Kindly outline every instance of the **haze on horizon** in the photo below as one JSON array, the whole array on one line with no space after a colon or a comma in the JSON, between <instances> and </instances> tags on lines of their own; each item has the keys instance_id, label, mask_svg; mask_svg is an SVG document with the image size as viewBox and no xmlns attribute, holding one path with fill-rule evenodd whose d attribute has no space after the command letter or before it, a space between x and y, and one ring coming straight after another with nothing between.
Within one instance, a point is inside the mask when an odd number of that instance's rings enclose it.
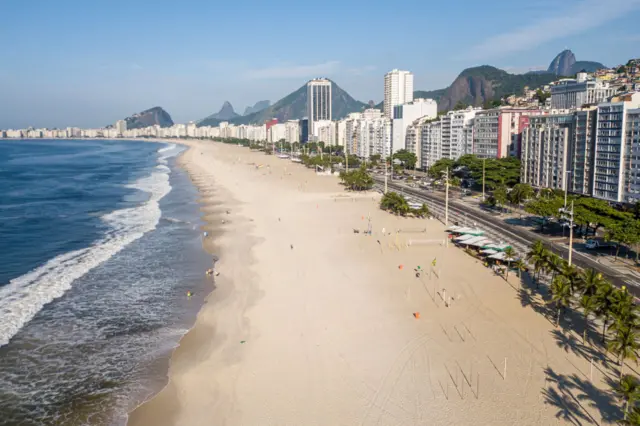
<instances>
[{"instance_id":1,"label":"haze on horizon","mask_svg":"<svg viewBox=\"0 0 640 426\"><path fill-rule=\"evenodd\" d=\"M221 4L202 0L171 2L165 0L131 2L120 0L104 2L34 0L27 2L14 1L1 3L0 50L3 65L0 69L0 128L49 127L100 127L153 106L163 106L177 123L200 119L218 110L227 99L239 113L259 100L268 99L275 102L316 76L331 78L359 101L382 100L383 74L396 67L414 72L416 91L444 88L466 67L488 64L516 73L547 68L554 55L569 47L579 60L597 61L612 66L638 56L640 0L568 0L559 4L551 0L514 3L506 0L478 3L468 2L462 7L451 7L451 3L410 0L394 9L379 0L341 2L328 0L321 5L283 0L272 2L244 1Z\"/></svg>"}]
</instances>

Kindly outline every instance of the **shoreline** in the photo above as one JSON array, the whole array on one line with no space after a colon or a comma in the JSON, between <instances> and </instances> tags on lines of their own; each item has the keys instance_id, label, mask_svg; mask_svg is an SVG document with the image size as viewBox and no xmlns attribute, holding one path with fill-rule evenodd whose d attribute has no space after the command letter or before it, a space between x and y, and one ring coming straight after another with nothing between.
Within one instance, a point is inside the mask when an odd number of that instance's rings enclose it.
<instances>
[{"instance_id":1,"label":"shoreline","mask_svg":"<svg viewBox=\"0 0 640 426\"><path fill-rule=\"evenodd\" d=\"M409 422L424 424L546 424L558 421L558 413L568 410L559 420L569 423L575 418L605 422L618 411L609 391L610 368L602 360L591 383L583 378L589 363L582 354L590 348L568 350L562 343L564 334L576 332L554 328L547 316L547 302L513 273L506 282L456 247L443 247L444 226L436 221L394 217L378 209L378 195L345 193L335 178L318 176L301 166L236 146L205 141L161 141L188 145L180 160L204 201L201 210L219 257L221 275L199 311L194 325L171 355L166 387L129 413L128 425L219 424L398 424ZM454 295L455 303L446 308L442 298ZM372 237L361 234L371 221ZM419 265L424 273L415 275Z\"/></svg>"}]
</instances>

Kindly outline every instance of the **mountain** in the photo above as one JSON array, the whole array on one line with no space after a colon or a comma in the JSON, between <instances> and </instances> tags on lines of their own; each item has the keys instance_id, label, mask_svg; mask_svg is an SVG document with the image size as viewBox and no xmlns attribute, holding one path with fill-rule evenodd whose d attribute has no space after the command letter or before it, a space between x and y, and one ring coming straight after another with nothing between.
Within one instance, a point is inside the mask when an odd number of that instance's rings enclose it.
<instances>
[{"instance_id":1,"label":"mountain","mask_svg":"<svg viewBox=\"0 0 640 426\"><path fill-rule=\"evenodd\" d=\"M269 100L262 100L264 101L259 101L252 107L248 106L245 110L243 116L258 112L267 108L272 104Z\"/></svg>"},{"instance_id":2,"label":"mountain","mask_svg":"<svg viewBox=\"0 0 640 426\"><path fill-rule=\"evenodd\" d=\"M445 90L446 89L436 89L438 90L426 91L414 91L414 99L420 99L418 98L427 99L433 99L437 101L440 99ZM384 109L384 100L372 107L374 108L382 110Z\"/></svg>"},{"instance_id":3,"label":"mountain","mask_svg":"<svg viewBox=\"0 0 640 426\"><path fill-rule=\"evenodd\" d=\"M465 104L476 106L482 106L488 101L500 99L505 96L516 93L521 94L525 86L536 88L554 81L557 77L551 73L537 74L510 74L503 70L487 65L465 69L448 88L439 91L425 92L438 101L438 111L447 111L453 109L455 105L461 102Z\"/></svg>"},{"instance_id":4,"label":"mountain","mask_svg":"<svg viewBox=\"0 0 640 426\"><path fill-rule=\"evenodd\" d=\"M279 122L304 118L307 114L307 87L306 84L296 90L267 108L247 115L234 118L228 121L234 124L261 124L270 119L277 118ZM349 113L361 111L368 105L354 99L345 91L332 81L332 118L335 120L343 118ZM198 123L199 127L209 125L216 126L221 121L214 117L207 117Z\"/></svg>"},{"instance_id":5,"label":"mountain","mask_svg":"<svg viewBox=\"0 0 640 426\"><path fill-rule=\"evenodd\" d=\"M161 127L170 127L174 125L174 123L170 115L161 107L154 107L149 109L125 118L127 125L127 129L135 129L158 125Z\"/></svg>"},{"instance_id":6,"label":"mountain","mask_svg":"<svg viewBox=\"0 0 640 426\"><path fill-rule=\"evenodd\" d=\"M588 61L576 61L572 67L571 71L571 75L575 74L579 72L583 71L591 73L596 71L600 69L607 68L606 66L598 62Z\"/></svg>"},{"instance_id":7,"label":"mountain","mask_svg":"<svg viewBox=\"0 0 640 426\"><path fill-rule=\"evenodd\" d=\"M606 66L598 62L588 61L577 61L575 56L571 50L564 50L555 57L549 66L547 72L562 76L571 76L581 71L593 72L599 69L606 68Z\"/></svg>"},{"instance_id":8,"label":"mountain","mask_svg":"<svg viewBox=\"0 0 640 426\"><path fill-rule=\"evenodd\" d=\"M571 50L566 49L561 52L554 58L549 66L547 71L556 75L567 76L572 75L571 71L573 66L576 62L575 56Z\"/></svg>"},{"instance_id":9,"label":"mountain","mask_svg":"<svg viewBox=\"0 0 640 426\"><path fill-rule=\"evenodd\" d=\"M224 121L228 121L241 116L235 112L233 106L227 101L225 101L222 106L218 113L213 114L201 120L201 122L209 120L216 120L219 122Z\"/></svg>"}]
</instances>

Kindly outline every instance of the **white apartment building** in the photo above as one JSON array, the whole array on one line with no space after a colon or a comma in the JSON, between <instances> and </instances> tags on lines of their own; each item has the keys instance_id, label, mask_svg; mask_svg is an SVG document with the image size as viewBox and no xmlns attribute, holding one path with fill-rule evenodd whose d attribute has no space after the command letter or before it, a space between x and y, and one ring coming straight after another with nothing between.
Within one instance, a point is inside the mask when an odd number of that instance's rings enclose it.
<instances>
[{"instance_id":1,"label":"white apartment building","mask_svg":"<svg viewBox=\"0 0 640 426\"><path fill-rule=\"evenodd\" d=\"M569 186L570 176L566 173L571 167L571 152L573 145L573 141L575 121L575 114L554 114L530 117L529 126L523 130L521 156L521 182L540 188L548 188L564 190Z\"/></svg>"},{"instance_id":2,"label":"white apartment building","mask_svg":"<svg viewBox=\"0 0 640 426\"><path fill-rule=\"evenodd\" d=\"M286 127L285 123L278 123L271 126L267 131L267 142L271 143L275 143L286 139Z\"/></svg>"},{"instance_id":3,"label":"white apartment building","mask_svg":"<svg viewBox=\"0 0 640 426\"><path fill-rule=\"evenodd\" d=\"M413 102L414 78L412 72L395 69L386 74L384 78L384 114L388 119L393 119L393 112L395 106Z\"/></svg>"},{"instance_id":4,"label":"white apartment building","mask_svg":"<svg viewBox=\"0 0 640 426\"><path fill-rule=\"evenodd\" d=\"M319 78L318 79L310 80L307 84L307 110L309 130L310 135L316 135L315 123L322 121L332 121L332 85L331 80Z\"/></svg>"},{"instance_id":5,"label":"white apartment building","mask_svg":"<svg viewBox=\"0 0 640 426\"><path fill-rule=\"evenodd\" d=\"M419 122L420 132L420 142L421 146L420 157L420 162L421 168L427 170L437 161L442 158L442 121L438 119L424 119Z\"/></svg>"},{"instance_id":6,"label":"white apartment building","mask_svg":"<svg viewBox=\"0 0 640 426\"><path fill-rule=\"evenodd\" d=\"M634 203L640 201L640 108L638 109L631 109L627 111L625 131L626 144L628 148L627 153L627 158L625 162L628 166L625 179L626 180L625 191L625 202Z\"/></svg>"},{"instance_id":7,"label":"white apartment building","mask_svg":"<svg viewBox=\"0 0 640 426\"><path fill-rule=\"evenodd\" d=\"M192 121L188 123L186 127L187 135L189 137L196 137L196 133L197 126L195 122Z\"/></svg>"},{"instance_id":8,"label":"white apartment building","mask_svg":"<svg viewBox=\"0 0 640 426\"><path fill-rule=\"evenodd\" d=\"M291 143L300 142L300 125L299 120L290 120L285 123L285 141Z\"/></svg>"},{"instance_id":9,"label":"white apartment building","mask_svg":"<svg viewBox=\"0 0 640 426\"><path fill-rule=\"evenodd\" d=\"M437 117L437 102L431 99L416 99L414 101L400 105L396 105L393 109L393 136L392 149L393 153L406 148L406 143L405 136L408 128L413 122L419 118L424 117L429 119Z\"/></svg>"},{"instance_id":10,"label":"white apartment building","mask_svg":"<svg viewBox=\"0 0 640 426\"><path fill-rule=\"evenodd\" d=\"M124 134L127 129L127 124L125 120L118 120L115 125L116 130L119 135L124 135Z\"/></svg>"},{"instance_id":11,"label":"white apartment building","mask_svg":"<svg viewBox=\"0 0 640 426\"><path fill-rule=\"evenodd\" d=\"M344 147L346 144L347 139L346 122L345 120L341 120L337 122L336 129L336 145Z\"/></svg>"},{"instance_id":12,"label":"white apartment building","mask_svg":"<svg viewBox=\"0 0 640 426\"><path fill-rule=\"evenodd\" d=\"M405 146L407 151L415 154L417 160L416 164L416 168L421 168L422 147L421 146L421 128L419 124L423 120L419 119L408 126L407 127L405 138Z\"/></svg>"},{"instance_id":13,"label":"white apartment building","mask_svg":"<svg viewBox=\"0 0 640 426\"><path fill-rule=\"evenodd\" d=\"M562 79L555 85L551 87L551 108L556 109L561 109L580 108L586 104L593 104L606 101L610 97L614 95L616 89L610 86L608 82L595 79L589 79L587 73L578 73L576 79Z\"/></svg>"},{"instance_id":14,"label":"white apartment building","mask_svg":"<svg viewBox=\"0 0 640 426\"><path fill-rule=\"evenodd\" d=\"M480 108L475 109L470 107L466 110L450 111L445 115L441 117L442 153L442 157L456 160L463 155L473 153L473 123L477 112L481 110Z\"/></svg>"},{"instance_id":15,"label":"white apartment building","mask_svg":"<svg viewBox=\"0 0 640 426\"><path fill-rule=\"evenodd\" d=\"M318 142L323 142L327 145L337 145L336 122L333 121L323 120L316 122L316 133L312 139Z\"/></svg>"},{"instance_id":16,"label":"white apartment building","mask_svg":"<svg viewBox=\"0 0 640 426\"><path fill-rule=\"evenodd\" d=\"M596 127L596 134L594 158L593 196L612 202L623 202L625 195L625 176L628 170L628 166L625 157L627 151L631 149L627 144L632 140L625 135L629 110L640 108L640 92L613 97L611 102L602 103L598 105Z\"/></svg>"}]
</instances>

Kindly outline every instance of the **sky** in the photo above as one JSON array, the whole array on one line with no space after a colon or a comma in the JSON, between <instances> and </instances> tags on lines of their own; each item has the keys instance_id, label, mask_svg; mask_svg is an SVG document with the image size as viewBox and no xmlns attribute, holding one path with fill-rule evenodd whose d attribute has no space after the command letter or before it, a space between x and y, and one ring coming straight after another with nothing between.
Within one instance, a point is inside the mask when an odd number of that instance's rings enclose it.
<instances>
[{"instance_id":1,"label":"sky","mask_svg":"<svg viewBox=\"0 0 640 426\"><path fill-rule=\"evenodd\" d=\"M516 73L547 68L554 56L569 47L579 60L593 60L612 67L640 54L640 0L534 0L436 1L328 0L312 2L285 0L260 1L178 0L0 0L0 128L49 127L100 127L153 106L162 106L177 123L197 120L218 111L227 99L238 112L264 98L275 102L317 76L330 78L358 100L379 102L383 97L383 74L395 68L413 71L415 90L429 90L447 87L464 68L488 64Z\"/></svg>"}]
</instances>

